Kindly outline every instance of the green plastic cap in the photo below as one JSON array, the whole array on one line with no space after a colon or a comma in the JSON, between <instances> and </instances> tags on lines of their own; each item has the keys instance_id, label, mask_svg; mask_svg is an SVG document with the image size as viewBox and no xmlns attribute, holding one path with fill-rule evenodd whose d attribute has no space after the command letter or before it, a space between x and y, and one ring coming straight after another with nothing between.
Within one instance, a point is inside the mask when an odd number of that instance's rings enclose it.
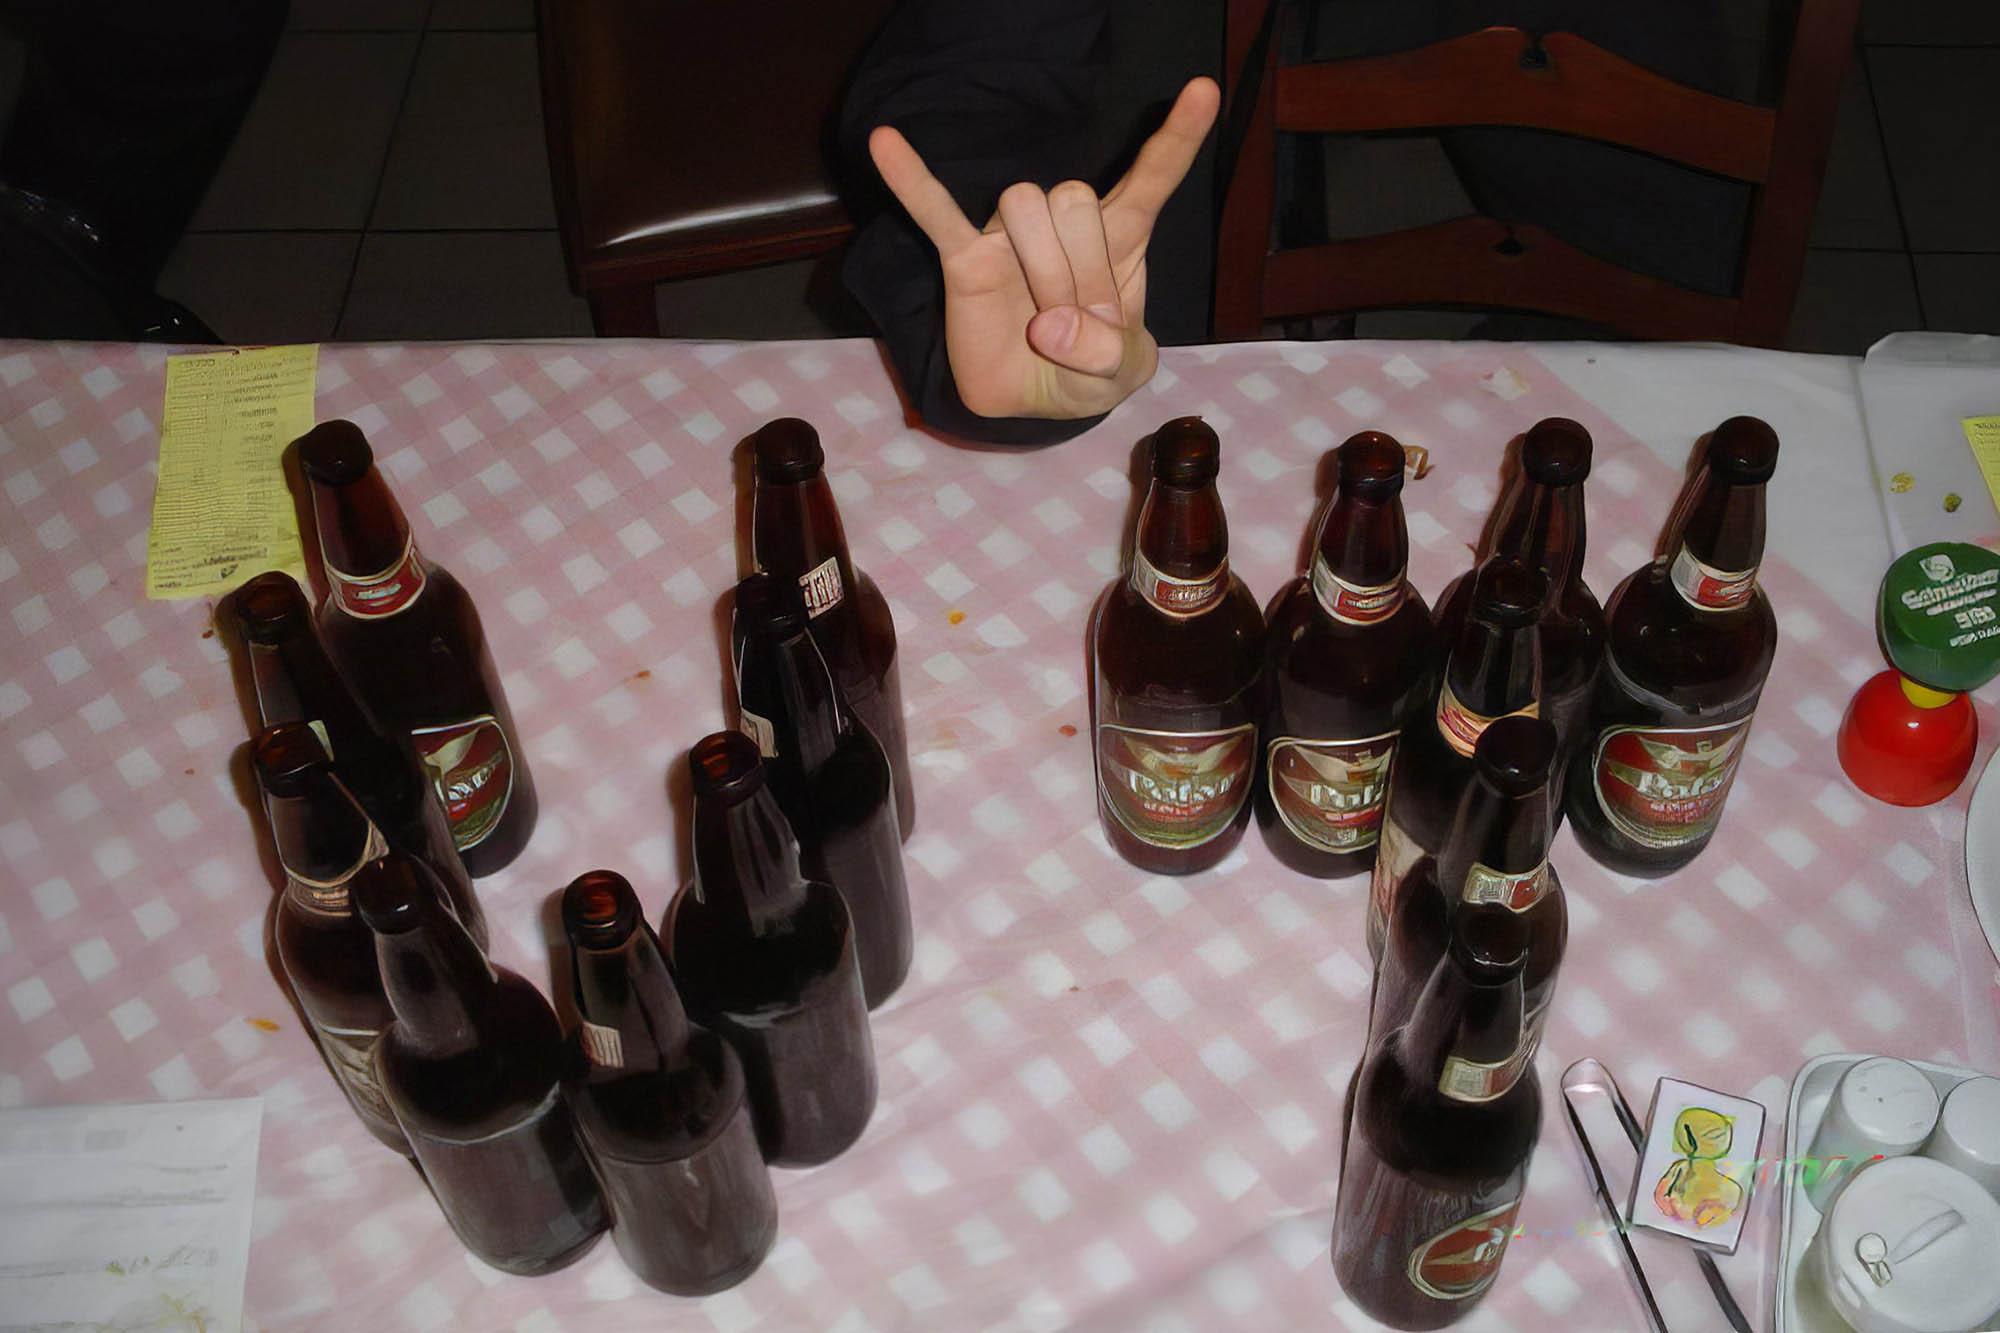
<instances>
[{"instance_id":1,"label":"green plastic cap","mask_svg":"<svg viewBox=\"0 0 2000 1333\"><path fill-rule=\"evenodd\" d=\"M2000 554L1966 543L1938 542L1916 548L1895 559L1884 576L1879 602L1879 628L1890 662L1907 677L1934 689L1959 692L1975 690L2000 673Z\"/></svg>"}]
</instances>

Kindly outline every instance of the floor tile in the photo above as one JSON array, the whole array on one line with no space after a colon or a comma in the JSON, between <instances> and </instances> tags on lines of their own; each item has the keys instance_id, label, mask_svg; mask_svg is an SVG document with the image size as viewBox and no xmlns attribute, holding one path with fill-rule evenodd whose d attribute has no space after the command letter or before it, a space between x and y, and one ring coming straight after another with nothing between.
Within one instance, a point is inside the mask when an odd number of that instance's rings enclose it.
<instances>
[{"instance_id":1,"label":"floor tile","mask_svg":"<svg viewBox=\"0 0 2000 1333\"><path fill-rule=\"evenodd\" d=\"M534 0L433 0L428 24L432 30L475 29L533 31L535 27Z\"/></svg>"},{"instance_id":2,"label":"floor tile","mask_svg":"<svg viewBox=\"0 0 2000 1333\"><path fill-rule=\"evenodd\" d=\"M1883 335L1922 327L1908 260L1904 254L1817 250L1809 252L1787 343L1789 350L1859 355Z\"/></svg>"},{"instance_id":3,"label":"floor tile","mask_svg":"<svg viewBox=\"0 0 2000 1333\"><path fill-rule=\"evenodd\" d=\"M431 0L289 0L288 27L294 31L356 30L385 30L400 31L417 30L423 27Z\"/></svg>"},{"instance_id":4,"label":"floor tile","mask_svg":"<svg viewBox=\"0 0 2000 1333\"><path fill-rule=\"evenodd\" d=\"M1867 53L1875 95L1910 247L1917 251L2000 251L2000 117L2000 48L1957 50L1871 47Z\"/></svg>"},{"instance_id":5,"label":"floor tile","mask_svg":"<svg viewBox=\"0 0 2000 1333\"><path fill-rule=\"evenodd\" d=\"M572 336L591 334L587 306L568 291L559 240L553 231L540 232L458 232L371 234L364 239L353 285L337 333L343 341L365 341Z\"/></svg>"},{"instance_id":6,"label":"floor tile","mask_svg":"<svg viewBox=\"0 0 2000 1333\"><path fill-rule=\"evenodd\" d=\"M514 33L437 33L426 37L394 137L371 227L378 229L439 228L489 229L554 227L555 221L543 131L534 36Z\"/></svg>"},{"instance_id":7,"label":"floor tile","mask_svg":"<svg viewBox=\"0 0 2000 1333\"><path fill-rule=\"evenodd\" d=\"M271 232L267 233L210 233L186 235L169 260L158 284L161 293L182 302L226 341L240 343L310 342L330 339L335 333L360 237L358 233Z\"/></svg>"},{"instance_id":8,"label":"floor tile","mask_svg":"<svg viewBox=\"0 0 2000 1333\"><path fill-rule=\"evenodd\" d=\"M1815 246L1897 249L1904 245L1863 65L1858 56L1844 83L1811 240Z\"/></svg>"},{"instance_id":9,"label":"floor tile","mask_svg":"<svg viewBox=\"0 0 2000 1333\"><path fill-rule=\"evenodd\" d=\"M1873 43L1909 43L1950 46L2000 42L2000 7L1991 0L1863 0L1861 23L1862 40Z\"/></svg>"},{"instance_id":10,"label":"floor tile","mask_svg":"<svg viewBox=\"0 0 2000 1333\"><path fill-rule=\"evenodd\" d=\"M664 337L744 339L815 338L869 335L873 327L840 285L838 255L816 260L801 260L730 273L660 284L655 298Z\"/></svg>"},{"instance_id":11,"label":"floor tile","mask_svg":"<svg viewBox=\"0 0 2000 1333\"><path fill-rule=\"evenodd\" d=\"M1917 278L1928 326L1932 330L1969 333L2000 334L2000 255L1924 255L1916 255Z\"/></svg>"},{"instance_id":12,"label":"floor tile","mask_svg":"<svg viewBox=\"0 0 2000 1333\"><path fill-rule=\"evenodd\" d=\"M364 226L418 41L418 34L308 34L288 34L281 40L266 80L192 224L194 230L253 230L285 228L351 230Z\"/></svg>"}]
</instances>

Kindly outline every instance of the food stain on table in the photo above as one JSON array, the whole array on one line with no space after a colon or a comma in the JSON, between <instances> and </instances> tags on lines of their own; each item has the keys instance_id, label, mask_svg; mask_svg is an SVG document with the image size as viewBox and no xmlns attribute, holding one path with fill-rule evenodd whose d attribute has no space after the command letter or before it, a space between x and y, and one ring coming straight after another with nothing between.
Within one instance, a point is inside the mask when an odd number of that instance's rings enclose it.
<instances>
[{"instance_id":1,"label":"food stain on table","mask_svg":"<svg viewBox=\"0 0 2000 1333\"><path fill-rule=\"evenodd\" d=\"M955 626L961 624L966 618L966 613L961 610L953 609L948 612L946 619L949 624Z\"/></svg>"},{"instance_id":2,"label":"food stain on table","mask_svg":"<svg viewBox=\"0 0 2000 1333\"><path fill-rule=\"evenodd\" d=\"M269 1019L260 1017L250 1017L245 1020L249 1025L261 1032L270 1033L281 1031L281 1024Z\"/></svg>"},{"instance_id":3,"label":"food stain on table","mask_svg":"<svg viewBox=\"0 0 2000 1333\"><path fill-rule=\"evenodd\" d=\"M1909 492L1915 486L1915 477L1907 471L1899 471L1890 478L1888 487L1891 493L1900 494Z\"/></svg>"},{"instance_id":4,"label":"food stain on table","mask_svg":"<svg viewBox=\"0 0 2000 1333\"><path fill-rule=\"evenodd\" d=\"M650 669L639 669L626 678L630 681L648 680L652 677L652 673Z\"/></svg>"},{"instance_id":5,"label":"food stain on table","mask_svg":"<svg viewBox=\"0 0 2000 1333\"><path fill-rule=\"evenodd\" d=\"M1059 726L1058 733L1066 738L1077 736L1079 730L1072 724L1065 723Z\"/></svg>"}]
</instances>

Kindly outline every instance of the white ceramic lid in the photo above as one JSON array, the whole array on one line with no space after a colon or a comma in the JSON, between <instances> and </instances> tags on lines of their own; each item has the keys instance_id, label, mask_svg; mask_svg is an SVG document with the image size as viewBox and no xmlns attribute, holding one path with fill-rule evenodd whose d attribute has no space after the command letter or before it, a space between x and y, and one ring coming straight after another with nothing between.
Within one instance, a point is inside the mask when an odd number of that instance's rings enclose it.
<instances>
[{"instance_id":1,"label":"white ceramic lid","mask_svg":"<svg viewBox=\"0 0 2000 1333\"><path fill-rule=\"evenodd\" d=\"M1941 1133L1981 1164L2000 1166L2000 1078L1982 1077L1968 1080L1953 1088L1946 1098L1941 1116Z\"/></svg>"},{"instance_id":2,"label":"white ceramic lid","mask_svg":"<svg viewBox=\"0 0 2000 1333\"><path fill-rule=\"evenodd\" d=\"M1886 1057L1875 1057L1856 1064L1840 1081L1836 1094L1848 1122L1871 1144L1883 1153L1911 1152L1928 1137L1937 1120L1939 1108L1938 1092L1927 1076L1907 1062Z\"/></svg>"},{"instance_id":3,"label":"white ceramic lid","mask_svg":"<svg viewBox=\"0 0 2000 1333\"><path fill-rule=\"evenodd\" d=\"M2000 1203L1965 1174L1927 1158L1904 1157L1878 1162L1856 1176L1837 1197L1818 1237L1827 1294L1843 1317L1862 1333L1959 1333L1984 1326L2000 1307Z\"/></svg>"}]
</instances>

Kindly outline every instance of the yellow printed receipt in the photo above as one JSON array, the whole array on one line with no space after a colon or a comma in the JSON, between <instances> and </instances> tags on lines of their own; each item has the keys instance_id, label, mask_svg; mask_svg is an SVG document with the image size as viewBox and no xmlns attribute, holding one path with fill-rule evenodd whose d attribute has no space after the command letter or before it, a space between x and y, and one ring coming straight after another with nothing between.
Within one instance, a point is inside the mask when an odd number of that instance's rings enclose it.
<instances>
[{"instance_id":1,"label":"yellow printed receipt","mask_svg":"<svg viewBox=\"0 0 2000 1333\"><path fill-rule=\"evenodd\" d=\"M318 346L300 345L168 357L155 498L148 547L147 592L152 599L177 599L225 592L257 573L276 569L304 578L304 564L294 505L282 468L282 454L290 442L313 427Z\"/></svg>"},{"instance_id":2,"label":"yellow printed receipt","mask_svg":"<svg viewBox=\"0 0 2000 1333\"><path fill-rule=\"evenodd\" d=\"M1964 435L1979 467L1996 509L2000 509L2000 414L1962 419L1961 424Z\"/></svg>"}]
</instances>

